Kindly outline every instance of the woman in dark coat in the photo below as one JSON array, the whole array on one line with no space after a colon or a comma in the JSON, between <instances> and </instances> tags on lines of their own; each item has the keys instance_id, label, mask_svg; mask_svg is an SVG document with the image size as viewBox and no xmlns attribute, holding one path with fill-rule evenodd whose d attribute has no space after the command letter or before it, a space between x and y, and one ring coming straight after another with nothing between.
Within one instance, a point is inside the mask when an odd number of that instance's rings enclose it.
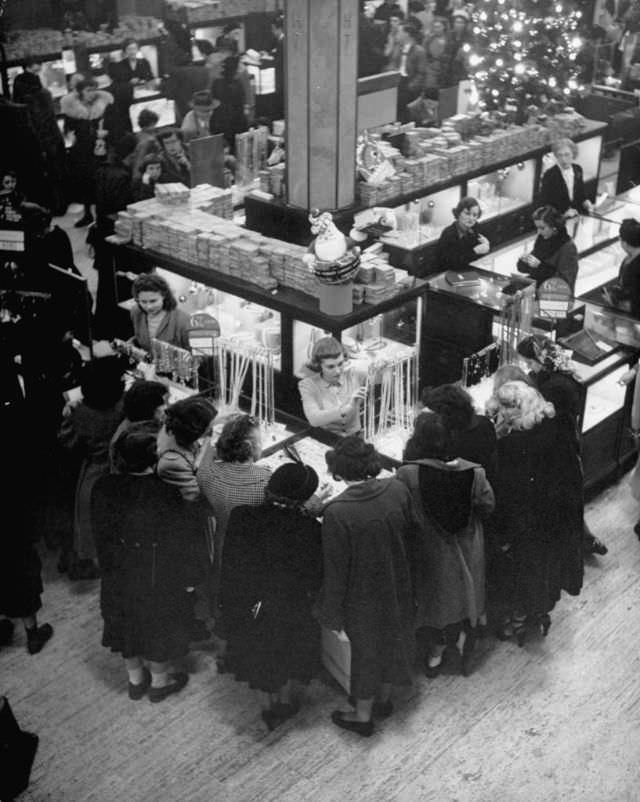
<instances>
[{"instance_id":1,"label":"woman in dark coat","mask_svg":"<svg viewBox=\"0 0 640 802\"><path fill-rule=\"evenodd\" d=\"M274 472L267 485L264 504L260 506L239 506L232 511L227 527L224 562L222 569L222 593L227 639L226 668L234 673L237 680L248 682L250 687L264 692L266 699L262 717L270 730L296 713L297 707L292 695L292 682L308 683L319 665L320 629L310 612L322 579L322 554L319 522L304 511L301 506L315 493L319 478L313 469L300 463L284 464Z\"/></svg>"},{"instance_id":2,"label":"woman in dark coat","mask_svg":"<svg viewBox=\"0 0 640 802\"><path fill-rule=\"evenodd\" d=\"M494 495L481 465L462 459L451 459L452 447L444 421L439 415L424 412L417 418L414 432L407 444L404 455L406 463L397 471L397 478L406 484L411 493L421 524L421 538L417 553L415 586L417 607L416 628L427 642L428 652L425 661L425 673L430 678L436 677L441 671L445 648L457 649L457 644L462 640L462 669L466 676L469 672L477 625L485 620L485 561L482 519L494 510Z\"/></svg>"},{"instance_id":3,"label":"woman in dark coat","mask_svg":"<svg viewBox=\"0 0 640 802\"><path fill-rule=\"evenodd\" d=\"M619 230L620 245L625 253L625 257L621 264L617 281L606 287L602 288L602 295L608 305L630 314L635 320L640 320L640 222L632 218L628 218L622 221Z\"/></svg>"},{"instance_id":4,"label":"woman in dark coat","mask_svg":"<svg viewBox=\"0 0 640 802\"><path fill-rule=\"evenodd\" d=\"M535 280L538 288L546 280L552 278L561 278L567 283L573 295L578 269L578 252L575 244L566 230L563 216L552 206L546 206L537 208L533 214L533 220L538 233L531 253L520 258L517 263L518 271L529 275Z\"/></svg>"},{"instance_id":5,"label":"woman in dark coat","mask_svg":"<svg viewBox=\"0 0 640 802\"><path fill-rule=\"evenodd\" d=\"M381 470L380 459L373 446L353 434L345 438L326 457L329 469L336 480L344 480L348 486L346 490L328 503L324 510L322 530L324 561L324 582L318 606L318 619L323 626L335 632L338 638L351 643L351 679L352 709L334 711L331 718L336 725L368 737L373 733L372 714L385 718L392 713L390 694L392 684L410 684L413 653L413 598L408 551L418 530L418 523L408 489L394 478L379 480L375 478Z\"/></svg>"},{"instance_id":6,"label":"woman in dark coat","mask_svg":"<svg viewBox=\"0 0 640 802\"><path fill-rule=\"evenodd\" d=\"M452 210L455 221L444 229L441 234L437 246L437 262L438 270L460 272L467 270L471 262L488 253L490 249L489 240L477 231L476 225L481 215L480 203L474 198L466 197L460 200L456 207Z\"/></svg>"},{"instance_id":7,"label":"woman in dark coat","mask_svg":"<svg viewBox=\"0 0 640 802\"><path fill-rule=\"evenodd\" d=\"M503 640L515 635L520 647L525 643L528 625L538 627L545 636L551 624L550 615L563 590L572 595L580 594L583 578L582 539L583 533L582 472L573 434L556 417L553 405L546 401L535 388L522 382L506 382L489 402L488 409L495 417L498 435L499 473L496 489L496 515L505 546L509 545L513 557L514 573L512 598L507 600L511 613L497 635Z\"/></svg>"},{"instance_id":8,"label":"woman in dark coat","mask_svg":"<svg viewBox=\"0 0 640 802\"><path fill-rule=\"evenodd\" d=\"M450 454L462 459L478 464L483 467L490 483L495 481L497 466L497 439L494 426L486 416L476 414L471 397L466 391L457 385L447 384L423 392L423 406L441 416L449 435L449 446Z\"/></svg>"},{"instance_id":9,"label":"woman in dark coat","mask_svg":"<svg viewBox=\"0 0 640 802\"><path fill-rule=\"evenodd\" d=\"M103 645L123 655L129 677L129 698L139 700L148 692L150 701L158 702L181 690L189 680L186 673L168 674L168 662L184 656L188 651L191 610L185 586L184 557L194 538L200 537L204 521L199 507L183 500L178 489L169 487L154 474L156 459L156 428L145 423L132 424L116 443L115 449L124 473L105 476L96 483L92 499L92 523L96 533L98 555L102 572L101 610L104 621ZM144 667L143 660L149 663L149 671Z\"/></svg>"},{"instance_id":10,"label":"woman in dark coat","mask_svg":"<svg viewBox=\"0 0 640 802\"><path fill-rule=\"evenodd\" d=\"M518 353L525 359L530 368L529 382L536 387L545 399L554 405L558 422L563 424L573 437L578 455L581 453L580 417L584 402L584 389L577 380L566 354L561 347L549 339L539 335L529 335L518 344ZM608 551L606 545L591 533L585 519L584 526L584 550L586 554L606 555Z\"/></svg>"},{"instance_id":11,"label":"woman in dark coat","mask_svg":"<svg viewBox=\"0 0 640 802\"><path fill-rule=\"evenodd\" d=\"M91 497L95 483L102 476L110 473L109 454L110 441L122 418L121 400L124 390L124 364L118 357L109 356L91 361L84 367L81 387L83 397L80 401L67 404L63 412L63 420L59 435L60 445L76 453L82 460L77 481L75 497L73 553L61 556L61 564L68 566L70 579L92 579L97 577L95 541L90 511Z\"/></svg>"}]
</instances>

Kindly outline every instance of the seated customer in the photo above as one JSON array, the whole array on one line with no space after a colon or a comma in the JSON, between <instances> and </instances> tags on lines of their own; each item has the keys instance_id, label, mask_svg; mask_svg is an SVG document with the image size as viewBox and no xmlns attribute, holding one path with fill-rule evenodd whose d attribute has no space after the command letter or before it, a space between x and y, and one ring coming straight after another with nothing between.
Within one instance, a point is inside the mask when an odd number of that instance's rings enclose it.
<instances>
[{"instance_id":1,"label":"seated customer","mask_svg":"<svg viewBox=\"0 0 640 802\"><path fill-rule=\"evenodd\" d=\"M312 426L325 428L336 434L347 435L358 433L361 429L360 412L362 402L365 396L365 389L362 385L362 381L353 369L345 366L345 351L341 343L333 337L322 337L314 346L311 360L306 367L315 374L301 380L298 385L305 417Z\"/></svg>"},{"instance_id":2,"label":"seated customer","mask_svg":"<svg viewBox=\"0 0 640 802\"><path fill-rule=\"evenodd\" d=\"M566 230L563 216L552 206L547 206L537 208L533 214L533 220L538 233L531 252L517 261L517 268L519 272L528 274L535 279L537 287L549 278L561 278L568 284L573 295L578 269L578 252L575 244Z\"/></svg>"},{"instance_id":3,"label":"seated customer","mask_svg":"<svg viewBox=\"0 0 640 802\"><path fill-rule=\"evenodd\" d=\"M640 223L631 217L622 221L619 231L620 243L625 255L619 271L617 282L607 288L603 288L602 293L607 303L612 306L628 312L635 318L640 320Z\"/></svg>"}]
</instances>

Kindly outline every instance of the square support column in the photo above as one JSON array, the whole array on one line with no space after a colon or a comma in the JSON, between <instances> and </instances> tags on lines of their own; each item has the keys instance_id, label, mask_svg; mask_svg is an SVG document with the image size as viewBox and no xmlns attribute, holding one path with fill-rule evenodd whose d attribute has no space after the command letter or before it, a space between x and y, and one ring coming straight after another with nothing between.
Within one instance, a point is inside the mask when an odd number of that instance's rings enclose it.
<instances>
[{"instance_id":1,"label":"square support column","mask_svg":"<svg viewBox=\"0 0 640 802\"><path fill-rule=\"evenodd\" d=\"M354 203L355 183L355 154L357 131L357 82L358 0L288 0L286 5L285 34L285 96L287 195L289 203L302 208L341 209Z\"/></svg>"}]
</instances>

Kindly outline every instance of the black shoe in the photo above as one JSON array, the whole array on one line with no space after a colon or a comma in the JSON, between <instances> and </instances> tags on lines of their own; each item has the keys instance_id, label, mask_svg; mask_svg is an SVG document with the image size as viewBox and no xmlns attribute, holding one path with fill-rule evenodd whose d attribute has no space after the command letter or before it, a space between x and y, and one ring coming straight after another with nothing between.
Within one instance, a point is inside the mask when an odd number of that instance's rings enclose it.
<instances>
[{"instance_id":1,"label":"black shoe","mask_svg":"<svg viewBox=\"0 0 640 802\"><path fill-rule=\"evenodd\" d=\"M169 696L182 690L188 682L189 678L189 674L180 672L168 675L172 681L165 686L159 688L149 687L148 692L149 700L153 703L161 702Z\"/></svg>"},{"instance_id":2,"label":"black shoe","mask_svg":"<svg viewBox=\"0 0 640 802\"><path fill-rule=\"evenodd\" d=\"M585 554L590 555L594 554L602 556L606 555L608 553L608 549L605 544L601 542L598 538L592 536L592 537L584 539L583 548Z\"/></svg>"},{"instance_id":3,"label":"black shoe","mask_svg":"<svg viewBox=\"0 0 640 802\"><path fill-rule=\"evenodd\" d=\"M27 649L30 655L38 654L53 635L53 629L51 625L47 623L40 626L29 629L26 630L27 638Z\"/></svg>"},{"instance_id":4,"label":"black shoe","mask_svg":"<svg viewBox=\"0 0 640 802\"><path fill-rule=\"evenodd\" d=\"M392 715L394 708L391 700L383 701L373 701L372 710L372 715L376 718L386 719ZM351 694L346 701L355 709L356 705L356 699Z\"/></svg>"},{"instance_id":5,"label":"black shoe","mask_svg":"<svg viewBox=\"0 0 640 802\"><path fill-rule=\"evenodd\" d=\"M4 646L8 645L12 642L14 631L14 623L9 619L0 619L0 646Z\"/></svg>"},{"instance_id":6,"label":"black shoe","mask_svg":"<svg viewBox=\"0 0 640 802\"><path fill-rule=\"evenodd\" d=\"M639 540L640 538L640 521L639 521L635 524L634 529L635 534L638 536Z\"/></svg>"},{"instance_id":7,"label":"black shoe","mask_svg":"<svg viewBox=\"0 0 640 802\"><path fill-rule=\"evenodd\" d=\"M80 228L85 227L92 223L94 219L92 214L85 213L81 218L74 223L74 228Z\"/></svg>"},{"instance_id":8,"label":"black shoe","mask_svg":"<svg viewBox=\"0 0 640 802\"><path fill-rule=\"evenodd\" d=\"M472 673L473 665L473 659L476 641L476 633L474 630L467 632L462 650L461 661L461 672L463 676L468 677Z\"/></svg>"},{"instance_id":9,"label":"black shoe","mask_svg":"<svg viewBox=\"0 0 640 802\"><path fill-rule=\"evenodd\" d=\"M142 682L138 684L128 683L128 693L129 699L136 701L142 699L147 692L150 686L151 678L149 670L145 667L143 670L143 678Z\"/></svg>"},{"instance_id":10,"label":"black shoe","mask_svg":"<svg viewBox=\"0 0 640 802\"><path fill-rule=\"evenodd\" d=\"M332 711L331 718L334 724L344 729L355 733L364 737L369 737L373 734L374 728L373 720L370 720L365 722L361 721L347 719L343 718L346 714L339 710Z\"/></svg>"}]
</instances>

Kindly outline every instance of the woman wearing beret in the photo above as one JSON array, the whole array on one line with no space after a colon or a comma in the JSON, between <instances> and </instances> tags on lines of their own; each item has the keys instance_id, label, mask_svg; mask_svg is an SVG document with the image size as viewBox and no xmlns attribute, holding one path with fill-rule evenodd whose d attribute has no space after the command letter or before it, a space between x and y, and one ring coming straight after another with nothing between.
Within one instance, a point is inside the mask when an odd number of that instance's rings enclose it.
<instances>
[{"instance_id":1,"label":"woman wearing beret","mask_svg":"<svg viewBox=\"0 0 640 802\"><path fill-rule=\"evenodd\" d=\"M319 663L320 630L310 611L319 589L322 573L322 557L319 522L302 508L318 487L318 476L312 468L301 463L289 463L278 468L269 479L263 504L259 506L242 505L234 508L228 521L222 570L222 593L227 641L226 668L234 673L237 679L264 693L265 700L262 718L271 730L298 711L293 694L293 682L308 683Z\"/></svg>"}]
</instances>

